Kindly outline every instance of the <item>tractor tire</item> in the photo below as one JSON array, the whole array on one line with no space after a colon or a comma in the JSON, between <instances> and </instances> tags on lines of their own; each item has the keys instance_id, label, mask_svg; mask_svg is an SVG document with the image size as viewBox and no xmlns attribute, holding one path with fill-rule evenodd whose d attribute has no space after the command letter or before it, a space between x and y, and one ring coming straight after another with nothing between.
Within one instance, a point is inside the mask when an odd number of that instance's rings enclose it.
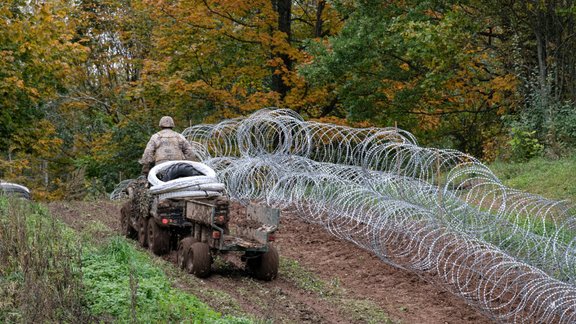
<instances>
[{"instance_id":1,"label":"tractor tire","mask_svg":"<svg viewBox=\"0 0 576 324\"><path fill-rule=\"evenodd\" d=\"M249 270L253 275L257 279L266 281L270 281L276 278L278 273L279 263L279 255L275 247L271 245L268 246L269 250L268 251L256 257L248 259L246 264Z\"/></svg>"},{"instance_id":2,"label":"tractor tire","mask_svg":"<svg viewBox=\"0 0 576 324\"><path fill-rule=\"evenodd\" d=\"M124 204L121 209L121 218L120 220L121 224L121 228L122 236L123 234L126 238L133 239L137 239L138 237L138 232L132 227L131 222L131 203L129 202L125 204Z\"/></svg>"},{"instance_id":3,"label":"tractor tire","mask_svg":"<svg viewBox=\"0 0 576 324\"><path fill-rule=\"evenodd\" d=\"M210 275L211 267L211 256L209 247L206 243L200 242L194 242L188 250L188 258L186 264L186 268L188 272L200 278L204 278Z\"/></svg>"},{"instance_id":4,"label":"tractor tire","mask_svg":"<svg viewBox=\"0 0 576 324\"><path fill-rule=\"evenodd\" d=\"M138 240L139 242L141 247L146 248L148 247L148 241L147 237L148 233L148 219L143 217L139 217L138 222Z\"/></svg>"},{"instance_id":5,"label":"tractor tire","mask_svg":"<svg viewBox=\"0 0 576 324\"><path fill-rule=\"evenodd\" d=\"M155 254L159 256L166 254L170 248L170 232L167 230L159 226L154 219L150 219L148 223L148 245L151 251Z\"/></svg>"},{"instance_id":6,"label":"tractor tire","mask_svg":"<svg viewBox=\"0 0 576 324\"><path fill-rule=\"evenodd\" d=\"M183 239L178 243L177 254L177 262L178 266L182 269L185 269L187 265L189 255L188 251L191 247L192 244L197 242L196 238L191 237L187 237Z\"/></svg>"},{"instance_id":7,"label":"tractor tire","mask_svg":"<svg viewBox=\"0 0 576 324\"><path fill-rule=\"evenodd\" d=\"M191 165L184 163L177 163L166 168L163 172L162 178L161 180L165 182L183 177L199 176L203 176L205 175L196 169Z\"/></svg>"}]
</instances>

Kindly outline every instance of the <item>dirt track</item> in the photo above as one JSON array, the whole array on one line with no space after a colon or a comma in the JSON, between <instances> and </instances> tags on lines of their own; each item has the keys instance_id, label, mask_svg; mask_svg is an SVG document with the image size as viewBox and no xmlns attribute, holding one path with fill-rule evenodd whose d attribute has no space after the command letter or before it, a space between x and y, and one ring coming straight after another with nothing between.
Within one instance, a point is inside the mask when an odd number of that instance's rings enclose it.
<instances>
[{"instance_id":1,"label":"dirt track","mask_svg":"<svg viewBox=\"0 0 576 324\"><path fill-rule=\"evenodd\" d=\"M260 320L271 320L275 322L344 323L383 322L385 312L393 322L412 323L491 323L491 321L456 297L431 284L424 281L414 274L387 265L371 254L350 243L335 238L316 225L308 224L289 214L282 214L280 230L276 236L276 244L282 259L279 277L271 282L262 282L251 279L243 270L235 255L224 257L214 269L214 274L208 278L200 280L175 269L169 273L177 287L195 294L222 313L249 314ZM90 224L99 221L119 233L119 204L107 201L91 202L61 202L48 204L50 210L76 229L81 229ZM170 261L176 261L173 253L163 258Z\"/></svg>"}]
</instances>

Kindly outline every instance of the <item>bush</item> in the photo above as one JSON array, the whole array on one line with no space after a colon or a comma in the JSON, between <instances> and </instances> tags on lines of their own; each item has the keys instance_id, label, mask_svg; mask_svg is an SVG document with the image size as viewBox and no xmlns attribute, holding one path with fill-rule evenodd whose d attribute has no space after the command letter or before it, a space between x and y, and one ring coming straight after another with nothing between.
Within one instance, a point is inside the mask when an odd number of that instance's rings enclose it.
<instances>
[{"instance_id":1,"label":"bush","mask_svg":"<svg viewBox=\"0 0 576 324\"><path fill-rule=\"evenodd\" d=\"M529 131L523 130L516 128L512 128L511 139L509 142L511 149L511 158L515 161L526 161L534 157L541 155L544 147L538 140L535 135L537 131Z\"/></svg>"},{"instance_id":2,"label":"bush","mask_svg":"<svg viewBox=\"0 0 576 324\"><path fill-rule=\"evenodd\" d=\"M549 157L556 158L573 154L576 143L576 104L568 100L561 100L558 95L553 92L551 84L553 78L549 77L545 85L540 85L537 76L533 76L531 80L525 80L525 87L524 106L518 114L511 117L512 139L520 153L528 154L523 159L539 154L531 154L535 151L542 152Z\"/></svg>"},{"instance_id":3,"label":"bush","mask_svg":"<svg viewBox=\"0 0 576 324\"><path fill-rule=\"evenodd\" d=\"M73 232L48 214L40 205L26 201L0 196L0 322L20 322L33 323L56 322L90 322L90 316L84 304L79 266L80 262L80 248Z\"/></svg>"}]
</instances>

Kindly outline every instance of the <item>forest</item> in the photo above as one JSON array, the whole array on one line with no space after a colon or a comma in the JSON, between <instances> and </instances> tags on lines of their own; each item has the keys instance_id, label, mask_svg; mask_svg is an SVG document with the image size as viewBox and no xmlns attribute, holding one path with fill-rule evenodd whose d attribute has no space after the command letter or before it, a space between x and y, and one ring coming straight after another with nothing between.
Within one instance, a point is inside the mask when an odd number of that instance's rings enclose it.
<instances>
[{"instance_id":1,"label":"forest","mask_svg":"<svg viewBox=\"0 0 576 324\"><path fill-rule=\"evenodd\" d=\"M136 177L140 172L138 161L150 136L158 130L158 120L166 114L174 117L179 132L188 126L244 116L266 107L291 108L306 119L356 127L397 127L414 133L422 146L458 149L484 161L524 161L541 156L553 159L574 154L576 131L576 1L512 0L426 1L336 0L48 0L1 0L0 11L0 179L30 186L38 200L77 199L109 192L120 180Z\"/></svg>"}]
</instances>

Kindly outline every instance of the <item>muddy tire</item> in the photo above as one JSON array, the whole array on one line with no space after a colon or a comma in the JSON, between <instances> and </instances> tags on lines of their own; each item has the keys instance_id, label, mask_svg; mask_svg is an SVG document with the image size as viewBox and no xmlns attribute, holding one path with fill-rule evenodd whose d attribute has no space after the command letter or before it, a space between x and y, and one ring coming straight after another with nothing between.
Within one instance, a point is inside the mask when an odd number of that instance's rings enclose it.
<instances>
[{"instance_id":1,"label":"muddy tire","mask_svg":"<svg viewBox=\"0 0 576 324\"><path fill-rule=\"evenodd\" d=\"M186 268L188 272L200 278L204 278L210 275L211 267L211 256L209 247L206 243L200 242L194 242L188 250L188 258L186 264Z\"/></svg>"},{"instance_id":2,"label":"muddy tire","mask_svg":"<svg viewBox=\"0 0 576 324\"><path fill-rule=\"evenodd\" d=\"M138 222L138 240L140 244L140 246L144 248L148 247L148 241L147 237L148 233L148 220L147 218L139 217Z\"/></svg>"},{"instance_id":3,"label":"muddy tire","mask_svg":"<svg viewBox=\"0 0 576 324\"><path fill-rule=\"evenodd\" d=\"M133 227L132 228L130 216L131 218L131 205L132 204L128 203L122 206L121 212L121 216L120 220L121 224L121 231L124 236L130 239L137 239L138 237L138 233Z\"/></svg>"},{"instance_id":4,"label":"muddy tire","mask_svg":"<svg viewBox=\"0 0 576 324\"><path fill-rule=\"evenodd\" d=\"M196 238L191 237L187 237L183 239L178 243L177 252L177 262L178 266L182 269L185 269L187 265L189 255L188 251L191 247L192 244L197 242Z\"/></svg>"},{"instance_id":5,"label":"muddy tire","mask_svg":"<svg viewBox=\"0 0 576 324\"><path fill-rule=\"evenodd\" d=\"M150 219L148 223L148 245L151 251L158 256L166 254L170 248L170 232L167 230L159 226L154 219Z\"/></svg>"},{"instance_id":6,"label":"muddy tire","mask_svg":"<svg viewBox=\"0 0 576 324\"><path fill-rule=\"evenodd\" d=\"M266 281L270 281L276 278L278 273L279 263L279 256L277 251L275 247L269 244L269 250L266 252L256 257L248 259L246 264L249 270L253 275L257 279Z\"/></svg>"}]
</instances>

